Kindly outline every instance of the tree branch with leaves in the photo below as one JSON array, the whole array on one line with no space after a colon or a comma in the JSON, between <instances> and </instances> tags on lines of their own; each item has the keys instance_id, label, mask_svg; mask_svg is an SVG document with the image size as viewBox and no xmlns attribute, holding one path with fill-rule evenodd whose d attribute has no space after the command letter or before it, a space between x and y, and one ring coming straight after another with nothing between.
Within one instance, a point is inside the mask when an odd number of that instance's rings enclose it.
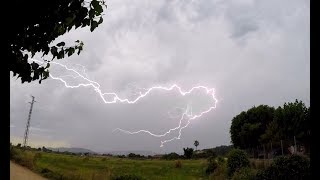
<instances>
[{"instance_id":1,"label":"tree branch with leaves","mask_svg":"<svg viewBox=\"0 0 320 180\"><path fill-rule=\"evenodd\" d=\"M103 21L103 12L107 7L104 0L92 0L88 1L80 0L58 0L42 2L33 0L27 1L22 1L14 0L9 2L10 6L15 7L15 15L10 22L9 26L10 30L8 34L8 39L7 46L9 71L13 72L13 76L17 76L17 78L21 78L21 82L31 82L39 79L39 84L43 80L49 77L49 73L50 61L57 59L62 59L66 56L72 56L75 52L79 55L83 49L84 43L79 40L75 41L75 44L70 46L66 46L65 42L60 42L55 45L50 45L55 39L73 29L88 27L92 33ZM48 64L45 66L41 66L37 63L34 62L30 63L28 61L29 57L33 58L36 53L42 53L42 60ZM44 59L44 55L52 55L52 59Z\"/></svg>"}]
</instances>

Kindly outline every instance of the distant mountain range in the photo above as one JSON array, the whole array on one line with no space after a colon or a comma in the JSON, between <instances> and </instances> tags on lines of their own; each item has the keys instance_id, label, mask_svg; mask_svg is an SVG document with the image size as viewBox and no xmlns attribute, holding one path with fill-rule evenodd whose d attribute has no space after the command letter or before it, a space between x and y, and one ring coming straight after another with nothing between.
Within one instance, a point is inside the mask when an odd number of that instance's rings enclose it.
<instances>
[{"instance_id":1,"label":"distant mountain range","mask_svg":"<svg viewBox=\"0 0 320 180\"><path fill-rule=\"evenodd\" d=\"M98 154L124 155L126 156L131 153L146 156L152 155L150 156L153 156L157 154L151 151L136 150L128 151L118 151L100 152L95 152L89 149L72 147L72 148L63 147L55 148L50 148L50 147L46 149L49 149L53 151L60 152L83 153ZM214 148L199 150L197 151L205 151L212 150L218 155L224 156L226 154L234 147L231 145L222 145ZM182 153L177 153L179 154L183 155L183 151Z\"/></svg>"},{"instance_id":2,"label":"distant mountain range","mask_svg":"<svg viewBox=\"0 0 320 180\"><path fill-rule=\"evenodd\" d=\"M97 153L93 151L88 149L82 148L72 148L61 147L57 148L47 148L53 151L65 152L78 153Z\"/></svg>"},{"instance_id":3,"label":"distant mountain range","mask_svg":"<svg viewBox=\"0 0 320 180\"><path fill-rule=\"evenodd\" d=\"M53 151L60 152L83 153L100 154L104 154L121 155L127 155L131 153L137 154L145 156L151 155L155 155L156 154L151 151L144 151L140 150L128 151L112 151L108 152L100 153L95 152L89 149L81 148L74 148L76 147L68 148L67 147L51 148L50 147L46 149L49 149Z\"/></svg>"},{"instance_id":4,"label":"distant mountain range","mask_svg":"<svg viewBox=\"0 0 320 180\"><path fill-rule=\"evenodd\" d=\"M131 153L137 154L145 156L151 155L151 156L156 154L151 151L146 151L136 150L134 151L115 151L105 152L104 154L120 155L127 155Z\"/></svg>"}]
</instances>

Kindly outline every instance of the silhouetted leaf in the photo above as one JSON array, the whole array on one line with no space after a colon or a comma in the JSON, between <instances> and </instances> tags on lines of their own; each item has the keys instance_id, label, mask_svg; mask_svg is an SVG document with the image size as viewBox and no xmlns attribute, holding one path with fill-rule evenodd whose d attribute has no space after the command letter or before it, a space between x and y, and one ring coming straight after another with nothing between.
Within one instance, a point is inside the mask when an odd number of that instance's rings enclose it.
<instances>
[{"instance_id":1,"label":"silhouetted leaf","mask_svg":"<svg viewBox=\"0 0 320 180\"><path fill-rule=\"evenodd\" d=\"M68 51L68 56L71 56L75 51L75 49L74 48L70 48L66 51Z\"/></svg>"},{"instance_id":2,"label":"silhouetted leaf","mask_svg":"<svg viewBox=\"0 0 320 180\"><path fill-rule=\"evenodd\" d=\"M92 32L98 25L98 23L96 21L92 20L91 23L90 31Z\"/></svg>"},{"instance_id":3,"label":"silhouetted leaf","mask_svg":"<svg viewBox=\"0 0 320 180\"><path fill-rule=\"evenodd\" d=\"M14 19L13 21L16 26L7 26L10 28L7 34L9 41L8 45L9 59L9 70L13 72L14 76L18 76L21 80L22 83L32 81L41 78L42 81L45 75L44 70L39 68L35 64L31 65L27 62L29 57L25 55L23 51L29 52L32 58L36 53L41 52L43 57L50 54L52 55L52 59L56 58L60 59L64 57L66 53L69 56L73 55L77 49L77 54L80 54L83 48L83 43L78 40L72 48L63 50L62 47L66 46L65 42L59 42L56 46L48 47L53 42L60 36L71 30L73 27L77 28L81 26L83 27L90 26L90 30L93 31L104 20L99 16L103 12L104 0L88 0L89 4L91 1L89 8L83 0L77 0L73 1L47 1L44 3L39 3L35 1L19 1L19 6L15 6L16 1L9 1L10 7L15 7L15 16L22 18ZM33 14L28 12L30 11L38 13L35 21ZM98 22L92 20L100 18ZM45 69L49 68L48 63Z\"/></svg>"},{"instance_id":4,"label":"silhouetted leaf","mask_svg":"<svg viewBox=\"0 0 320 180\"><path fill-rule=\"evenodd\" d=\"M82 49L82 46L79 46L78 49L78 53L77 54L79 55Z\"/></svg>"},{"instance_id":5,"label":"silhouetted leaf","mask_svg":"<svg viewBox=\"0 0 320 180\"><path fill-rule=\"evenodd\" d=\"M58 47L65 46L65 42L61 42L57 44Z\"/></svg>"},{"instance_id":6,"label":"silhouetted leaf","mask_svg":"<svg viewBox=\"0 0 320 180\"><path fill-rule=\"evenodd\" d=\"M92 19L93 18L95 13L94 9L90 9L89 12L89 18Z\"/></svg>"},{"instance_id":7,"label":"silhouetted leaf","mask_svg":"<svg viewBox=\"0 0 320 180\"><path fill-rule=\"evenodd\" d=\"M103 18L101 16L100 19L98 23L99 24L101 24L103 22Z\"/></svg>"},{"instance_id":8,"label":"silhouetted leaf","mask_svg":"<svg viewBox=\"0 0 320 180\"><path fill-rule=\"evenodd\" d=\"M64 58L64 51L62 50L58 53L57 58L60 59Z\"/></svg>"}]
</instances>

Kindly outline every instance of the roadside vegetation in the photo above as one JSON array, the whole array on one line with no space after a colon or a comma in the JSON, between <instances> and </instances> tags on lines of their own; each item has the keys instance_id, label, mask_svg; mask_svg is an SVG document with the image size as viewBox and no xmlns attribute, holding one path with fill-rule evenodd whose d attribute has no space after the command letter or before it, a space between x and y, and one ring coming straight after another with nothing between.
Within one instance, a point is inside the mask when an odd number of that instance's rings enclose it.
<instances>
[{"instance_id":1,"label":"roadside vegetation","mask_svg":"<svg viewBox=\"0 0 320 180\"><path fill-rule=\"evenodd\" d=\"M16 163L26 167L41 175L50 179L97 179L101 180L105 179L120 180L161 179L184 179L245 180L255 180L288 179L292 180L311 179L309 145L310 127L310 108L306 108L302 102L297 101L293 103L285 103L283 107L279 107L276 109L261 105L261 106L251 108L247 112L243 112L233 118L230 130L233 145L227 146L219 146L214 148L198 150L188 147L183 148L183 156L174 152L168 154L151 156L145 156L131 153L126 156L122 155L115 156L108 154L73 153L69 152L56 152L44 147L40 148L23 147L19 144L15 146L10 143L10 159ZM193 144L197 149L200 144L197 139ZM270 150L265 149L269 142L271 146ZM280 144L281 149L279 154L279 142L288 141ZM294 142L289 140L294 135ZM284 124L289 125L284 128ZM234 129L238 127L238 132ZM270 133L275 131L279 133ZM257 119L261 120L259 123ZM262 149L258 147L265 147Z\"/></svg>"}]
</instances>

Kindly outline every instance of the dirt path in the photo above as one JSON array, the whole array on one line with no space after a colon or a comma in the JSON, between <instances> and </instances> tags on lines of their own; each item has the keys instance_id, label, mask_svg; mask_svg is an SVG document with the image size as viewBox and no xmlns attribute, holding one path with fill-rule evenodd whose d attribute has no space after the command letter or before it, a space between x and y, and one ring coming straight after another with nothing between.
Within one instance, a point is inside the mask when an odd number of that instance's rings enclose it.
<instances>
[{"instance_id":1,"label":"dirt path","mask_svg":"<svg viewBox=\"0 0 320 180\"><path fill-rule=\"evenodd\" d=\"M11 160L10 163L10 179L13 180L46 180L46 179L37 174L26 168L14 163Z\"/></svg>"}]
</instances>

